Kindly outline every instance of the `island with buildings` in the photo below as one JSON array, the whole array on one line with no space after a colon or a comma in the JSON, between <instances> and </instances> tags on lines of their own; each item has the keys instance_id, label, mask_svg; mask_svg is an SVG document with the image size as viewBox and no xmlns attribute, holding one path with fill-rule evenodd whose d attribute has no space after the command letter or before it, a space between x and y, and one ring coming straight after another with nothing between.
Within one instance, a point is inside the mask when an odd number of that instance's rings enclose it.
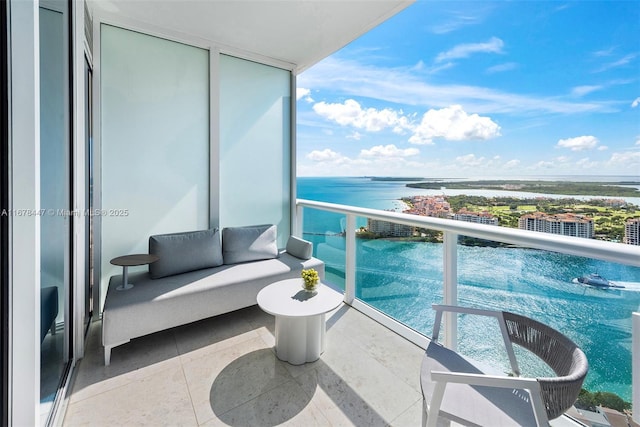
<instances>
[{"instance_id":1,"label":"island with buildings","mask_svg":"<svg viewBox=\"0 0 640 427\"><path fill-rule=\"evenodd\" d=\"M417 196L402 198L407 207L401 212L416 215L443 218L462 221L577 237L618 242L634 245L640 245L640 207L626 202L622 199L595 199L586 201L570 198L555 199L544 197L521 198L507 197L453 196ZM380 220L368 219L367 227L360 230L360 238L409 238L430 241L442 241L442 233L430 230ZM477 239L462 239L460 243L471 244L489 244Z\"/></svg>"}]
</instances>

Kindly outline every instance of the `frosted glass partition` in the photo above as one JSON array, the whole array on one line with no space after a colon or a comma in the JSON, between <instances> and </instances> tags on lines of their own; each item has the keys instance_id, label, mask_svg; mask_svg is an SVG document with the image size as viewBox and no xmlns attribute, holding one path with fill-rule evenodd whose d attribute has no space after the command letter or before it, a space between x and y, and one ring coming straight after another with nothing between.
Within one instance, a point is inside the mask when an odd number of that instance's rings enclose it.
<instances>
[{"instance_id":1,"label":"frosted glass partition","mask_svg":"<svg viewBox=\"0 0 640 427\"><path fill-rule=\"evenodd\" d=\"M101 116L101 232L102 242L101 265L101 287L103 296L110 275L121 273L121 268L110 265L111 258L127 254L147 253L149 235L208 228L209 222L209 51L107 25L101 25L101 78L100 82Z\"/></svg>"},{"instance_id":2,"label":"frosted glass partition","mask_svg":"<svg viewBox=\"0 0 640 427\"><path fill-rule=\"evenodd\" d=\"M41 30L40 35L41 48L40 53L41 76L40 83L40 97L41 109L40 178L41 184L40 199L41 207L47 213L41 217L41 287L58 286L59 307L64 307L65 288L68 262L69 220L64 214L70 207L69 182L69 141L67 125L68 119L66 103L68 99L65 72L65 49L64 18L62 12L39 8ZM64 310L58 310L57 323L64 321Z\"/></svg>"},{"instance_id":3,"label":"frosted glass partition","mask_svg":"<svg viewBox=\"0 0 640 427\"><path fill-rule=\"evenodd\" d=\"M291 149L290 126L290 72L280 69L228 56L220 55L220 187L219 192L220 226L235 226L271 223L278 225L280 246L284 246L290 231L291 178L290 157Z\"/></svg>"},{"instance_id":4,"label":"frosted glass partition","mask_svg":"<svg viewBox=\"0 0 640 427\"><path fill-rule=\"evenodd\" d=\"M68 23L64 3L49 3L55 10L39 7L40 27L40 175L40 208L44 213L40 216L41 298L40 316L44 322L43 331L37 336L41 343L40 360L40 415L43 425L52 412L68 359L70 323L67 319L70 284L70 218L66 215L71 205L70 184L69 93L68 66Z\"/></svg>"}]
</instances>

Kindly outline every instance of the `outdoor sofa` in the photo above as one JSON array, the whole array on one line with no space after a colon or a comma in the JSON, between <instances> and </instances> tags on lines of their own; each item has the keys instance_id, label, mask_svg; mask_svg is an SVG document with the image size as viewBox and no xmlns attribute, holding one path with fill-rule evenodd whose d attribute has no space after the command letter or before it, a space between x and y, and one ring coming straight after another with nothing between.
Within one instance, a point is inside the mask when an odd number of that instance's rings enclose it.
<instances>
[{"instance_id":1,"label":"outdoor sofa","mask_svg":"<svg viewBox=\"0 0 640 427\"><path fill-rule=\"evenodd\" d=\"M312 244L291 235L284 250L279 250L276 243L277 231L275 224L254 226L216 229L150 236L149 241L149 253L159 256L159 260L149 265L149 271L129 274L129 281L134 287L127 290L115 290L122 282L122 274L110 277L102 318L102 338L105 366L110 364L111 350L135 338L257 304L257 294L263 287L280 280L299 277L302 269L315 268L322 280L324 276L324 263L312 256Z\"/></svg>"}]
</instances>

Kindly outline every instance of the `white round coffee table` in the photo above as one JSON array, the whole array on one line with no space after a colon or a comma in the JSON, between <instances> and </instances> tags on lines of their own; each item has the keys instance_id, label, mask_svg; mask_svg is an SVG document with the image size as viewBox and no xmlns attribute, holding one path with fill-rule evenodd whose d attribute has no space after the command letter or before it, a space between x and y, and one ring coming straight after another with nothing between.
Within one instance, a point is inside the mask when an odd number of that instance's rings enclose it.
<instances>
[{"instance_id":1,"label":"white round coffee table","mask_svg":"<svg viewBox=\"0 0 640 427\"><path fill-rule=\"evenodd\" d=\"M312 294L302 289L302 278L279 281L265 287L257 294L257 301L260 308L266 312L275 316L275 322L276 354L279 359L290 363L294 365L298 365L317 360L324 351L325 347L325 317L326 313L340 306L343 301L343 294L323 284L319 284L316 292Z\"/></svg>"}]
</instances>

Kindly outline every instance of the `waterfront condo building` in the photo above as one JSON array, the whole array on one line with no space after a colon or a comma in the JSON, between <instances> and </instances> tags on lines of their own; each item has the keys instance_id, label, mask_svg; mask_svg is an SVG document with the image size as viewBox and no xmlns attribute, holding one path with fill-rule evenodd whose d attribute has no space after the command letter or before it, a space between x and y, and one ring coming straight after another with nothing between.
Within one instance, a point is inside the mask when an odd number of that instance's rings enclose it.
<instances>
[{"instance_id":1,"label":"waterfront condo building","mask_svg":"<svg viewBox=\"0 0 640 427\"><path fill-rule=\"evenodd\" d=\"M370 232L383 236L388 237L411 237L413 234L413 227L406 225L385 221L372 219L369 218L367 222L367 227Z\"/></svg>"},{"instance_id":2,"label":"waterfront condo building","mask_svg":"<svg viewBox=\"0 0 640 427\"><path fill-rule=\"evenodd\" d=\"M625 224L625 231L624 238L623 242L627 244L634 245L640 245L640 218L633 218L627 220Z\"/></svg>"},{"instance_id":3,"label":"waterfront condo building","mask_svg":"<svg viewBox=\"0 0 640 427\"><path fill-rule=\"evenodd\" d=\"M528 214L521 216L518 223L519 229L542 232L567 236L581 237L590 239L594 237L594 224L593 219L582 215L568 214L558 214L552 215L536 212L537 213Z\"/></svg>"},{"instance_id":4,"label":"waterfront condo building","mask_svg":"<svg viewBox=\"0 0 640 427\"><path fill-rule=\"evenodd\" d=\"M485 211L481 212L475 212L469 211L463 208L458 211L454 216L454 219L457 220L476 223L492 225L498 225L498 218Z\"/></svg>"}]
</instances>

